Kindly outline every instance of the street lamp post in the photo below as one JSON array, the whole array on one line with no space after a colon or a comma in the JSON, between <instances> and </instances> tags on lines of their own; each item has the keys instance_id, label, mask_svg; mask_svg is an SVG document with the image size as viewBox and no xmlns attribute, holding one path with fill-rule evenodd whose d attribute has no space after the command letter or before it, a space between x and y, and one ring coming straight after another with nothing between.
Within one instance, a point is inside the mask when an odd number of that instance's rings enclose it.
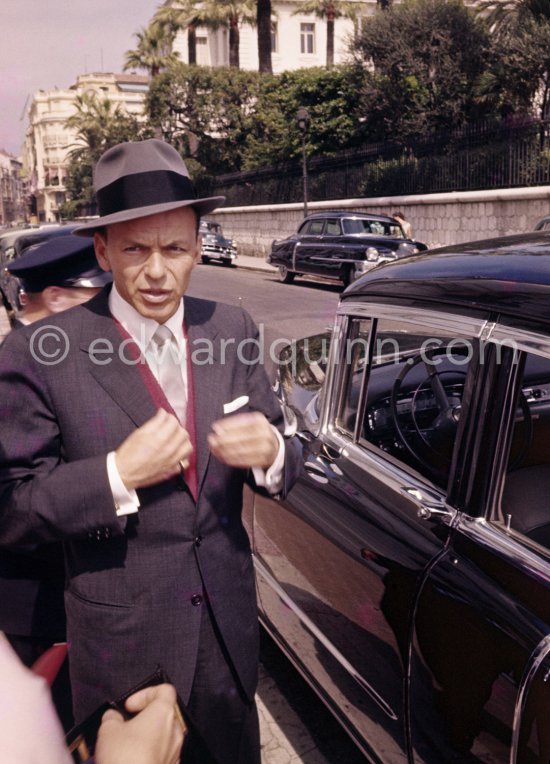
<instances>
[{"instance_id":1,"label":"street lamp post","mask_svg":"<svg viewBox=\"0 0 550 764\"><path fill-rule=\"evenodd\" d=\"M301 133L302 149L302 163L303 185L304 217L308 215L308 185L307 166L306 143L306 134L308 129L310 118L308 111L305 107L299 107L296 115L297 123Z\"/></svg>"}]
</instances>

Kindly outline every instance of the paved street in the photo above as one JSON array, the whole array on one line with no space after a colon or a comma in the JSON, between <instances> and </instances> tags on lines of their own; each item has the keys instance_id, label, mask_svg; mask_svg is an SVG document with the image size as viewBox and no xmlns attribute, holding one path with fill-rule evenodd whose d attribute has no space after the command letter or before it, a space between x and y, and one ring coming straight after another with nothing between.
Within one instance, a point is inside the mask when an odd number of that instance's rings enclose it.
<instances>
[{"instance_id":1,"label":"paved street","mask_svg":"<svg viewBox=\"0 0 550 764\"><path fill-rule=\"evenodd\" d=\"M260 679L258 698L262 745L262 764L361 764L365 760L322 703L268 637L264 636L262 641ZM323 331L332 323L342 286L325 281L298 279L292 286L278 282L275 271L260 258L239 258L238 267L229 269L216 264L200 265L196 268L188 292L193 295L244 306L265 333L266 346L280 338L294 339Z\"/></svg>"}]
</instances>

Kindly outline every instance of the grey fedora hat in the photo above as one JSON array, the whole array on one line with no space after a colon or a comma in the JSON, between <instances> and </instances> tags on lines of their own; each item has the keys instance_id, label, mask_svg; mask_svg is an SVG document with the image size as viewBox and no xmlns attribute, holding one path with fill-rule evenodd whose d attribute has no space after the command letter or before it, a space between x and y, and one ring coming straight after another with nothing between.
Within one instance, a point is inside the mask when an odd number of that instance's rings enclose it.
<instances>
[{"instance_id":1,"label":"grey fedora hat","mask_svg":"<svg viewBox=\"0 0 550 764\"><path fill-rule=\"evenodd\" d=\"M176 150L165 141L154 139L141 141L121 143L106 151L99 159L94 169L94 185L98 204L99 218L76 228L73 233L84 236L91 235L98 229L108 225L136 219L192 205L199 216L209 213L222 204L226 197L220 196L198 199L184 161Z\"/></svg>"}]
</instances>

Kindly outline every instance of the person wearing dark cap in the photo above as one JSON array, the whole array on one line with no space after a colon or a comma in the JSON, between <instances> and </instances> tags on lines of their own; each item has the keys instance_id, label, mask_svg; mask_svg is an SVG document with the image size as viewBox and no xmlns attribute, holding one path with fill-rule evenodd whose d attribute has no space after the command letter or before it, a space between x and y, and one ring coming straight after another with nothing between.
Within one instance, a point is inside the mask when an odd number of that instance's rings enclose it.
<instances>
[{"instance_id":1,"label":"person wearing dark cap","mask_svg":"<svg viewBox=\"0 0 550 764\"><path fill-rule=\"evenodd\" d=\"M10 273L21 281L26 297L25 305L14 318L14 327L28 324L87 301L96 294L103 286L111 281L111 275L100 268L97 262L93 245L80 237L70 234L66 236L55 237L28 249L18 258L7 266Z\"/></svg>"},{"instance_id":2,"label":"person wearing dark cap","mask_svg":"<svg viewBox=\"0 0 550 764\"><path fill-rule=\"evenodd\" d=\"M12 646L26 666L31 666L52 644L66 640L64 604L64 569L62 547L58 542L30 546L22 551L0 550L0 630L4 631ZM8 266L9 271L21 281L27 296L26 304L14 320L14 328L25 326L86 301L95 295L111 278L97 263L93 246L81 237L69 235L54 238L30 248ZM67 667L63 666L52 689L55 704L64 727L68 729L72 723L71 698Z\"/></svg>"},{"instance_id":3,"label":"person wearing dark cap","mask_svg":"<svg viewBox=\"0 0 550 764\"><path fill-rule=\"evenodd\" d=\"M258 357L258 331L248 314L240 308L185 296L192 270L200 255L199 218L220 204L222 197L197 198L184 163L176 150L161 140L116 145L100 158L93 173L100 217L76 230L80 236L93 236L99 265L113 274L113 285L86 304L10 334L0 349L0 414L9 424L0 431L0 545L13 546L33 540L63 539L67 575L66 606L75 717L78 723L106 699L122 694L161 664L176 688L217 764L260 764L259 727L254 699L258 670L258 629L254 574L249 541L241 518L243 486L283 497L298 475L300 447L295 437L285 437L283 414ZM191 733L184 754L185 762L208 761L194 747ZM44 327L43 343L36 342L37 331Z\"/></svg>"}]
</instances>

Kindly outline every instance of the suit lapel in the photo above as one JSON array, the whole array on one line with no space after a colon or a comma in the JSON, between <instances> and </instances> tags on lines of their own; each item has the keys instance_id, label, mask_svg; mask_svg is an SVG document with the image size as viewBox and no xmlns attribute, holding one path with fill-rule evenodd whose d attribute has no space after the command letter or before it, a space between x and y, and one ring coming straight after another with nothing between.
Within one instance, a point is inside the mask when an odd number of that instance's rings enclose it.
<instances>
[{"instance_id":1,"label":"suit lapel","mask_svg":"<svg viewBox=\"0 0 550 764\"><path fill-rule=\"evenodd\" d=\"M141 426L156 413L156 406L128 347L125 343L108 308L108 292L104 291L83 307L91 313L91 319L85 322L81 337L80 349L88 355L89 372L111 397L114 402L130 417L137 427Z\"/></svg>"},{"instance_id":2,"label":"suit lapel","mask_svg":"<svg viewBox=\"0 0 550 764\"><path fill-rule=\"evenodd\" d=\"M156 413L155 404L139 370L113 319L108 307L108 291L104 291L84 306L92 316L84 323L81 339L81 350L87 354L90 373L121 409L125 411L138 428ZM223 416L223 400L220 394L228 385L223 378L232 371L221 362L219 342L215 342L218 332L213 318L214 304L185 296L185 317L191 356L195 406L195 417L197 460L197 480L199 492L205 475L210 455L207 440L213 422ZM106 349L103 354L97 350Z\"/></svg>"},{"instance_id":3,"label":"suit lapel","mask_svg":"<svg viewBox=\"0 0 550 764\"><path fill-rule=\"evenodd\" d=\"M221 363L219 342L216 342L218 331L212 318L214 304L185 297L185 319L187 326L190 353L191 353L195 408L196 445L197 449L197 477L199 494L210 456L207 440L213 422L223 416L223 401L219 391L225 389L224 377L231 371Z\"/></svg>"}]
</instances>

